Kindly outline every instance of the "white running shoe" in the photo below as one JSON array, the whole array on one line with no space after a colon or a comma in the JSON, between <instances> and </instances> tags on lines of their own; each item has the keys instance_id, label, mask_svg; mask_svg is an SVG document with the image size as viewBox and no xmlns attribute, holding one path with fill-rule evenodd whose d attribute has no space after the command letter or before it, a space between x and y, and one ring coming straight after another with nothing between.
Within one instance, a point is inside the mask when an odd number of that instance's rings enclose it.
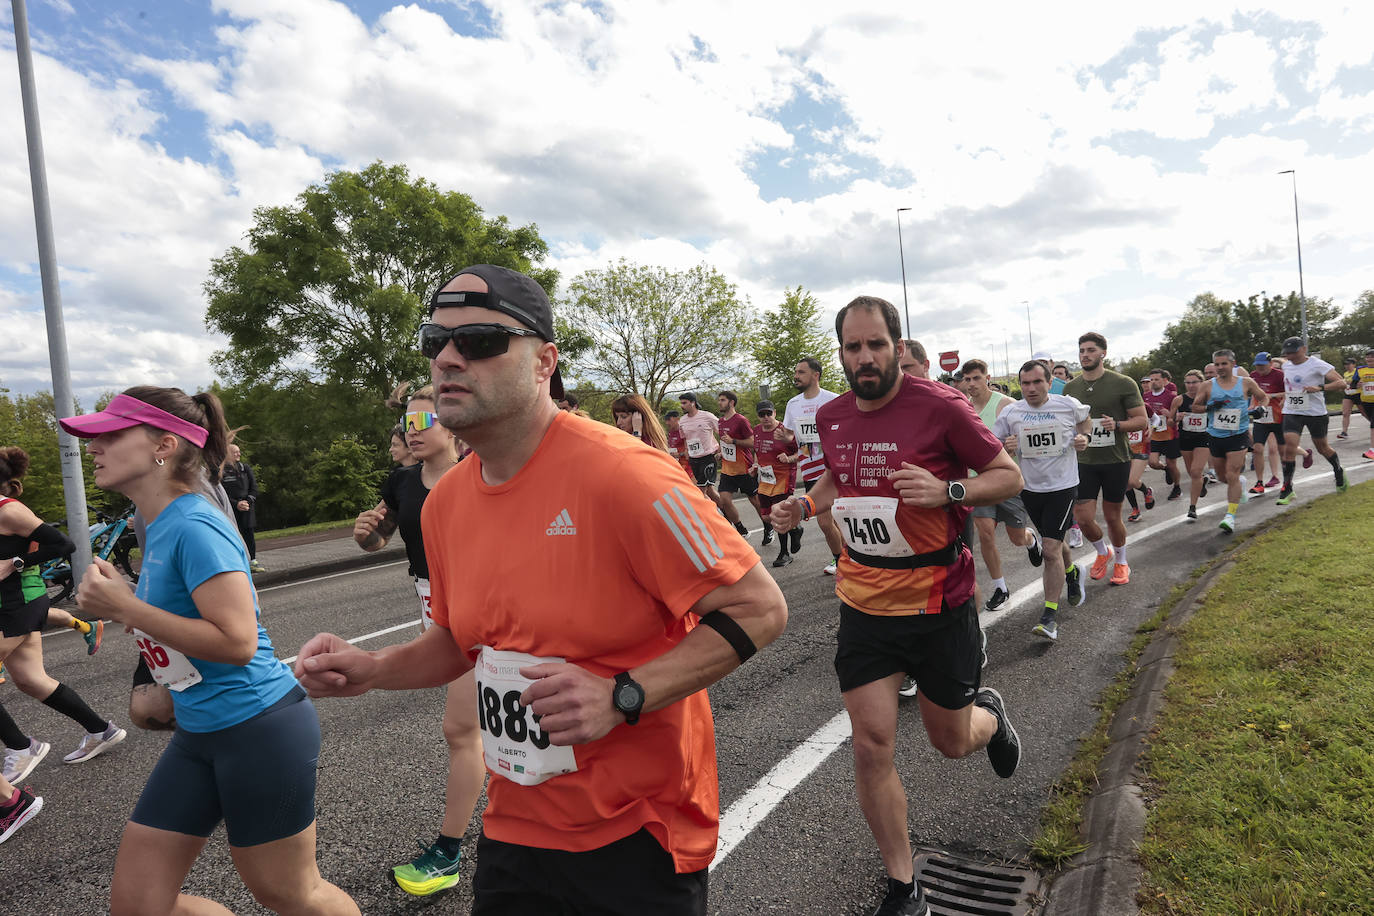
<instances>
[{"instance_id":1,"label":"white running shoe","mask_svg":"<svg viewBox=\"0 0 1374 916\"><path fill-rule=\"evenodd\" d=\"M916 681L912 676L905 675L898 691L900 697L908 698L915 697L918 693L918 685Z\"/></svg>"},{"instance_id":2,"label":"white running shoe","mask_svg":"<svg viewBox=\"0 0 1374 916\"><path fill-rule=\"evenodd\" d=\"M50 750L50 744L30 738L30 747L25 749L13 750L6 750L3 768L3 777L13 785L17 785L28 776L37 765L43 760Z\"/></svg>"},{"instance_id":3,"label":"white running shoe","mask_svg":"<svg viewBox=\"0 0 1374 916\"><path fill-rule=\"evenodd\" d=\"M837 569L837 564L833 562L823 567L823 573L826 575L832 576L836 575Z\"/></svg>"},{"instance_id":4,"label":"white running shoe","mask_svg":"<svg viewBox=\"0 0 1374 916\"><path fill-rule=\"evenodd\" d=\"M1072 549L1082 548L1083 544L1083 536L1081 530L1076 523L1066 533L1066 544Z\"/></svg>"},{"instance_id":5,"label":"white running shoe","mask_svg":"<svg viewBox=\"0 0 1374 916\"><path fill-rule=\"evenodd\" d=\"M1229 533L1234 531L1235 525L1235 516L1227 512L1219 524L1220 529Z\"/></svg>"},{"instance_id":6,"label":"white running shoe","mask_svg":"<svg viewBox=\"0 0 1374 916\"><path fill-rule=\"evenodd\" d=\"M64 763L71 764L83 763L95 757L124 740L127 735L125 730L110 722L104 732L85 735L77 749L63 758Z\"/></svg>"},{"instance_id":7,"label":"white running shoe","mask_svg":"<svg viewBox=\"0 0 1374 916\"><path fill-rule=\"evenodd\" d=\"M1241 501L1243 503L1248 502L1250 498L1248 478L1245 474L1240 474Z\"/></svg>"}]
</instances>

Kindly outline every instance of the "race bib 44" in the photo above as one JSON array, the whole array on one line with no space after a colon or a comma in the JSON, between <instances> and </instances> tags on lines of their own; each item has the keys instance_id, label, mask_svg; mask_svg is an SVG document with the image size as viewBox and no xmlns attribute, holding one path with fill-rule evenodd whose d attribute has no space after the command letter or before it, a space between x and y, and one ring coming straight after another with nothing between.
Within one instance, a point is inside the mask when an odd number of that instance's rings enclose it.
<instances>
[{"instance_id":1,"label":"race bib 44","mask_svg":"<svg viewBox=\"0 0 1374 916\"><path fill-rule=\"evenodd\" d=\"M481 733L485 763L492 773L521 785L532 786L578 769L573 747L552 745L549 736L540 729L538 716L520 703L520 696L532 681L519 673L521 668L539 664L564 662L563 658L541 658L529 654L482 647L475 669L478 721Z\"/></svg>"}]
</instances>

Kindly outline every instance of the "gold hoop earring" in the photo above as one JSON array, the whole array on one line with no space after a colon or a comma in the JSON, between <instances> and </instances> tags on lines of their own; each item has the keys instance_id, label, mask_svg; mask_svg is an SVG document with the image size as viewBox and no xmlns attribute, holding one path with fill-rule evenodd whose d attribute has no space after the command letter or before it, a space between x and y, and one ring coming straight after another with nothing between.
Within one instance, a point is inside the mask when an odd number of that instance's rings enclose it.
<instances>
[{"instance_id":1,"label":"gold hoop earring","mask_svg":"<svg viewBox=\"0 0 1374 916\"><path fill-rule=\"evenodd\" d=\"M160 467L165 466L165 459L159 457L155 457L155 464Z\"/></svg>"}]
</instances>

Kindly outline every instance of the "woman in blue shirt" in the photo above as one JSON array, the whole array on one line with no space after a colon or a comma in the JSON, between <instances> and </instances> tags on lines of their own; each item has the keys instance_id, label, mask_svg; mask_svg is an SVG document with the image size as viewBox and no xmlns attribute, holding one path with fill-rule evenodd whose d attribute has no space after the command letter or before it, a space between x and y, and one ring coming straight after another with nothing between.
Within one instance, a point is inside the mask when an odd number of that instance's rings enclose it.
<instances>
[{"instance_id":1,"label":"woman in blue shirt","mask_svg":"<svg viewBox=\"0 0 1374 916\"><path fill-rule=\"evenodd\" d=\"M272 645L261 624L244 544L229 519L194 490L204 468L219 467L226 455L227 435L221 404L213 394L186 395L182 390L144 386L127 389L101 412L60 420L66 431L89 440L96 485L130 497L147 521L147 537L136 594L110 563L96 559L82 580L77 603L87 614L109 617L131 629L155 680L171 689L178 728L153 771L124 831L112 883L111 914L229 913L211 901L181 895L181 885L214 828L223 820L237 870L258 901L274 911L307 914L359 914L358 908L343 891L321 878L316 861L314 796L320 736L317 714L287 667L274 657Z\"/></svg>"}]
</instances>

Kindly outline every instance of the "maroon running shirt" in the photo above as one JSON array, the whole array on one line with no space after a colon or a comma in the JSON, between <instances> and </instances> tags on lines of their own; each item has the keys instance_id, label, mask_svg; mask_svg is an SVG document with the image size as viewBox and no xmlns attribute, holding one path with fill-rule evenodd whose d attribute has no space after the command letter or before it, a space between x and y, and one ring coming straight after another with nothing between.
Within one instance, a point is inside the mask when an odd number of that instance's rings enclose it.
<instances>
[{"instance_id":1,"label":"maroon running shirt","mask_svg":"<svg viewBox=\"0 0 1374 916\"><path fill-rule=\"evenodd\" d=\"M722 461L721 474L738 475L746 474L755 461L752 449L739 446L735 447L733 461L730 455L731 449L722 441ZM737 412L728 419L720 419L718 425L720 435L730 437L735 440L748 439L753 436L753 428L747 419Z\"/></svg>"},{"instance_id":2,"label":"maroon running shirt","mask_svg":"<svg viewBox=\"0 0 1374 916\"><path fill-rule=\"evenodd\" d=\"M962 531L969 507L919 508L901 503L887 476L907 463L923 467L942 481L966 478L968 468L983 468L999 456L1002 446L960 393L938 383L902 375L899 394L877 411L860 411L852 391L819 408L817 420L825 462L839 494L832 512L846 545L836 576L836 593L845 603L863 612L878 615L938 614L943 601L953 608L970 599L975 582L971 553L964 549L952 565L917 568L880 568L859 563L851 555L851 551L899 562L901 558L943 549Z\"/></svg>"}]
</instances>

